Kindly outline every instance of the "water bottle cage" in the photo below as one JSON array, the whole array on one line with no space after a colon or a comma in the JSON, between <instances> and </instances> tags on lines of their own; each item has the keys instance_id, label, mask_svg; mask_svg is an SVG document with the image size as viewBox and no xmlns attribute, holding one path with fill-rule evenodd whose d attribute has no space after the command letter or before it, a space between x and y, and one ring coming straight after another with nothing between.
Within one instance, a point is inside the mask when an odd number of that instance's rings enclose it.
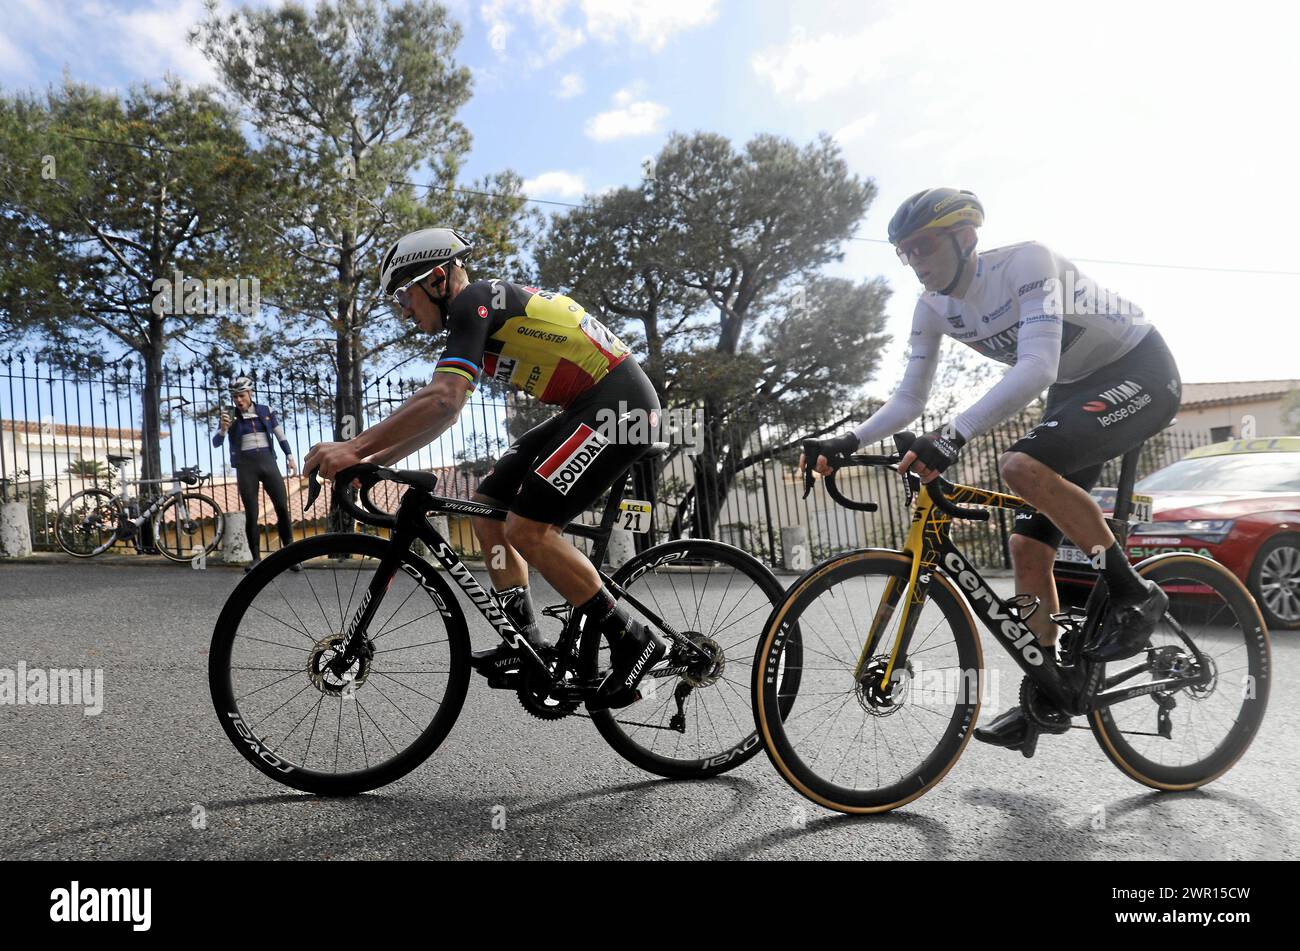
<instances>
[{"instance_id":1,"label":"water bottle cage","mask_svg":"<svg viewBox=\"0 0 1300 951\"><path fill-rule=\"evenodd\" d=\"M1026 622L1036 611L1040 605L1040 601L1036 596L1029 594L1018 594L1009 599L1008 606L1019 621Z\"/></svg>"}]
</instances>

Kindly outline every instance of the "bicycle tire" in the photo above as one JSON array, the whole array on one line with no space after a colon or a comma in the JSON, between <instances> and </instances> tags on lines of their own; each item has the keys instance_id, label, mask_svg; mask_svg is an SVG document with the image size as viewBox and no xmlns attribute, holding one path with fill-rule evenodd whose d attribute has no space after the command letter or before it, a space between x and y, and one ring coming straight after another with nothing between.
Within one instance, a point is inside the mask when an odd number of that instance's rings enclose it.
<instances>
[{"instance_id":1,"label":"bicycle tire","mask_svg":"<svg viewBox=\"0 0 1300 951\"><path fill-rule=\"evenodd\" d=\"M435 713L413 742L380 763L361 768L338 773L310 768L291 760L259 730L259 722L248 722L232 681L231 656L240 624L260 593L283 577L288 584L304 584L315 593L311 575L331 572L340 603L340 620L346 622L351 612L343 607L338 568L310 569L288 576L290 566L318 558L353 556L378 560L390 549L386 539L352 533L332 533L296 542L265 557L231 593L216 623L209 652L209 684L216 714L227 737L253 766L279 783L304 791L327 796L352 795L392 783L421 765L447 737L461 711L470 679L470 641L463 614L449 586L429 564L408 551L385 596L391 596L397 580L407 575L415 586L407 600L423 588L435 607L426 617L439 617L447 635L449 668L444 693ZM346 603L352 608L357 591L365 592L359 565ZM299 693L314 687L305 665L301 674L307 685ZM357 699L370 683L369 679L352 693ZM323 618L330 624L325 608L315 596ZM356 720L363 726L359 699ZM374 615L377 620L385 608L381 606ZM399 604L390 621L404 608ZM337 719L342 730L342 706Z\"/></svg>"},{"instance_id":2,"label":"bicycle tire","mask_svg":"<svg viewBox=\"0 0 1300 951\"><path fill-rule=\"evenodd\" d=\"M1088 718L1091 731L1108 758L1124 773L1145 786L1164 791L1182 791L1198 788L1224 775L1247 751L1264 718L1271 682L1271 651L1267 629L1257 605L1245 587L1230 571L1208 558L1184 554L1167 554L1134 566L1139 575L1159 583L1186 580L1205 585L1219 595L1239 620L1246 649L1247 673L1255 696L1243 698L1242 712L1224 738L1209 754L1191 764L1167 765L1142 754L1133 743L1140 734L1122 729L1115 719L1115 710L1144 700L1140 697L1094 711ZM1194 711L1197 700L1184 691L1177 694L1187 701L1187 710ZM1195 640L1198 632L1188 631L1188 636ZM1215 690L1221 689L1216 676Z\"/></svg>"},{"instance_id":3,"label":"bicycle tire","mask_svg":"<svg viewBox=\"0 0 1300 951\"><path fill-rule=\"evenodd\" d=\"M757 650L752 683L755 716L763 746L779 774L799 793L822 807L849 814L883 813L912 802L938 784L959 759L971 737L978 718L983 686L983 659L979 635L965 603L948 578L934 571L926 604L933 603L950 627L961 677L975 677L975 690L958 688L946 724L936 720L934 730L925 729L930 736L939 731L938 741L928 755L918 750L919 763L886 783L871 787L850 787L835 781L844 758L830 771L810 764L790 736L787 724L835 701L821 701L818 684L805 673L798 699L804 709L782 712L777 683L765 674L780 650L783 630L801 629L805 658L828 657L837 662L825 670L835 673L841 660L830 650L819 650L818 622L805 619L805 612L835 586L856 579L893 579L905 584L910 576L912 557L897 551L876 549L855 551L821 562L795 582L771 617ZM919 622L908 657L919 657L926 644L916 638L923 632ZM856 706L863 711L863 725L853 737L854 743L873 715L860 700ZM892 644L896 631L892 618L882 643ZM829 730L812 759L819 760L830 735ZM851 687L836 716L858 692ZM847 647L857 649L839 629ZM875 612L864 607L866 618ZM864 749L858 748L859 766ZM858 604L846 600L847 608Z\"/></svg>"},{"instance_id":4,"label":"bicycle tire","mask_svg":"<svg viewBox=\"0 0 1300 951\"><path fill-rule=\"evenodd\" d=\"M785 594L780 582L766 566L739 548L711 540L689 539L660 544L634 557L615 573L612 579L679 629L712 638L722 647L726 665L716 681L692 689L683 702L687 707L685 733L666 731L663 726L677 710L672 695L685 682L683 677L656 678L654 669L641 684L656 684L655 695L620 710L597 711L590 714L598 731L620 756L647 772L670 778L707 778L734 769L757 754L760 745L753 722L748 678L727 677L727 669L753 662L749 642L758 640L764 620ZM598 631L585 632L580 649L580 673L594 680L608 655ZM711 567L701 576L698 565L723 565L731 571L714 611L704 607L714 575ZM639 583L655 576L673 587L675 600L662 599L652 582ZM738 574L751 582L751 590L731 600L730 589ZM713 737L707 748L698 736L683 749L683 740L693 729L696 734L712 729ZM697 566L684 574L672 574L672 568L689 564ZM742 638L750 628L732 629L748 620L755 634ZM666 658L655 669L663 669L670 663ZM656 697L661 691L667 696L661 704Z\"/></svg>"},{"instance_id":5,"label":"bicycle tire","mask_svg":"<svg viewBox=\"0 0 1300 951\"><path fill-rule=\"evenodd\" d=\"M117 531L125 512L120 499L110 491L99 488L88 488L73 494L60 506L56 519L56 539L61 549L69 555L79 558L91 558L109 549L119 540ZM100 539L91 544L88 551L84 546L73 548L76 537L74 523L84 522L84 516L80 517L74 514L78 505L85 506L91 499L97 499L94 505L96 512L93 517L100 523L111 517L111 525L98 530L108 532L107 540Z\"/></svg>"},{"instance_id":6,"label":"bicycle tire","mask_svg":"<svg viewBox=\"0 0 1300 951\"><path fill-rule=\"evenodd\" d=\"M170 541L164 542L169 533L162 521L168 512L177 507L178 500L176 496L170 496L154 515L153 524L153 544L163 556L174 562L181 563L189 562L199 554L192 550L183 553L178 550L171 550ZM211 512L205 516L201 516L197 521L210 517L213 519L213 532L211 540L203 544L201 551L204 556L210 555L221 543L224 532L224 520L225 514L216 500L203 493L195 491L186 491L181 494L187 505L210 506ZM193 511L189 511L191 521L195 521ZM181 537L176 534L175 539L179 542Z\"/></svg>"}]
</instances>

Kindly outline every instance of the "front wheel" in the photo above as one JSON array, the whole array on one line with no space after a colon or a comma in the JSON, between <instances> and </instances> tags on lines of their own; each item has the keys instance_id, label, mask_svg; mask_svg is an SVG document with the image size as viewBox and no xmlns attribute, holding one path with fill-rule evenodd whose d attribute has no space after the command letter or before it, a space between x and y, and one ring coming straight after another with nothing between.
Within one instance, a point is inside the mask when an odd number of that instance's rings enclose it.
<instances>
[{"instance_id":1,"label":"front wheel","mask_svg":"<svg viewBox=\"0 0 1300 951\"><path fill-rule=\"evenodd\" d=\"M642 769L670 778L703 778L717 775L748 761L759 749L749 695L750 670L757 641L767 617L784 594L780 582L762 563L738 548L710 540L688 539L651 547L622 566L612 579L647 610L642 614L627 600L619 601L632 617L651 625L668 638L661 619L698 648L698 652L679 644L644 677L639 688L643 699L623 709L594 712L591 717L600 733L621 756ZM594 630L583 637L579 667L585 678L594 679L609 668L608 643ZM798 656L798 643L790 647L790 656Z\"/></svg>"},{"instance_id":2,"label":"front wheel","mask_svg":"<svg viewBox=\"0 0 1300 951\"><path fill-rule=\"evenodd\" d=\"M933 788L959 759L978 718L983 661L978 634L962 600L948 579L934 571L925 602L903 609L911 572L911 557L900 552L873 550L848 553L816 566L795 583L767 623L753 666L754 711L764 747L781 776L800 793L822 807L853 814L885 812L906 804ZM802 663L792 671L803 676L796 697L788 697L777 671L792 668L782 651L795 633L802 637ZM912 632L906 657L896 658L894 648L905 622Z\"/></svg>"},{"instance_id":3,"label":"front wheel","mask_svg":"<svg viewBox=\"0 0 1300 951\"><path fill-rule=\"evenodd\" d=\"M391 545L384 539L356 534L326 534L289 545L265 558L231 593L215 625L209 655L209 682L216 713L230 741L253 766L282 784L321 795L351 795L390 783L419 766L446 739L466 697L470 672L468 631L452 591L432 567L408 551L387 582L376 576ZM360 652L349 665L343 647L368 603L374 610ZM290 574L293 564L308 569Z\"/></svg>"},{"instance_id":4,"label":"front wheel","mask_svg":"<svg viewBox=\"0 0 1300 951\"><path fill-rule=\"evenodd\" d=\"M69 497L59 509L56 528L56 538L61 548L73 557L90 558L108 549L116 542L118 527L126 515L119 498L107 490L90 487Z\"/></svg>"},{"instance_id":5,"label":"front wheel","mask_svg":"<svg viewBox=\"0 0 1300 951\"><path fill-rule=\"evenodd\" d=\"M171 496L156 513L154 520L154 543L160 553L171 561L184 562L202 555L211 554L221 543L224 527L224 514L219 504L212 498L199 492L186 491L179 496Z\"/></svg>"}]
</instances>

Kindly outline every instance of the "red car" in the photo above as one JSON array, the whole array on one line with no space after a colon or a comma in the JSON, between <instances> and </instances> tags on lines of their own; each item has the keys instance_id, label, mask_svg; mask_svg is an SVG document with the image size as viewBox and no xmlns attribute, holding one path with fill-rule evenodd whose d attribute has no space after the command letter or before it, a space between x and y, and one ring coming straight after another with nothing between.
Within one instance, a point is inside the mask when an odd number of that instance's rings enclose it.
<instances>
[{"instance_id":1,"label":"red car","mask_svg":"<svg viewBox=\"0 0 1300 951\"><path fill-rule=\"evenodd\" d=\"M1247 585L1271 629L1300 629L1300 437L1280 437L1222 442L1191 451L1183 459L1146 477L1135 485L1135 494L1150 497L1152 519L1131 526L1127 551L1134 562L1163 552L1188 551L1206 555L1220 562ZM1090 587L1096 576L1083 552L1066 542L1058 549L1056 575L1060 582ZM1094 496L1107 514L1113 507L1115 489L1094 489Z\"/></svg>"}]
</instances>

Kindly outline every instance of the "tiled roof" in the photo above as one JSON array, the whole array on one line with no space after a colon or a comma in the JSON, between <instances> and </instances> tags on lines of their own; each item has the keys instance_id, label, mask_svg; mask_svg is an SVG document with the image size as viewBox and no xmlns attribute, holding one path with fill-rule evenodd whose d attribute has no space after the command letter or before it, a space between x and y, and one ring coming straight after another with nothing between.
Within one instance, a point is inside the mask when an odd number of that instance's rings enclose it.
<instances>
[{"instance_id":1,"label":"tiled roof","mask_svg":"<svg viewBox=\"0 0 1300 951\"><path fill-rule=\"evenodd\" d=\"M1254 401L1281 397L1291 390L1300 387L1300 380L1292 379L1277 380L1219 382L1203 383L1183 383L1181 406L1186 409L1201 406Z\"/></svg>"},{"instance_id":2,"label":"tiled roof","mask_svg":"<svg viewBox=\"0 0 1300 951\"><path fill-rule=\"evenodd\" d=\"M79 426L60 423L44 423L40 421L12 420L0 420L0 430L18 433L33 434L41 434L48 425L51 435L94 438L99 439L107 438L138 441L142 439L142 432L138 430L117 429L100 426ZM167 438L171 433L163 431L160 438Z\"/></svg>"}]
</instances>

